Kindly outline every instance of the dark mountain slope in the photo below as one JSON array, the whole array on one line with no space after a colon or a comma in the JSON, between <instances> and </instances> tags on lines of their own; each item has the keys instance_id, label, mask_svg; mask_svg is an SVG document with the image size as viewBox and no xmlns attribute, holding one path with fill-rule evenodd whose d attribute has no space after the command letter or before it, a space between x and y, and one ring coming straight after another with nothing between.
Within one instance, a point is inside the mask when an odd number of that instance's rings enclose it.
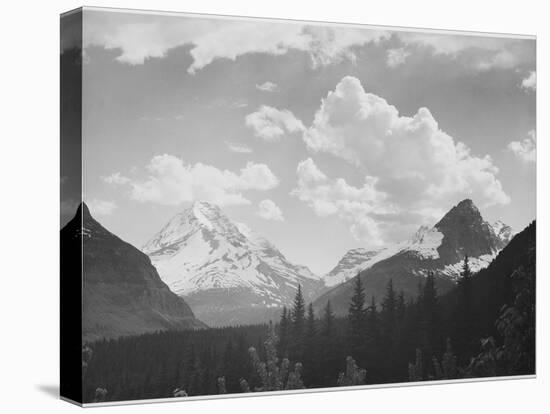
<instances>
[{"instance_id":1,"label":"dark mountain slope","mask_svg":"<svg viewBox=\"0 0 550 414\"><path fill-rule=\"evenodd\" d=\"M536 221L534 221L522 231L513 237L509 244L503 249L488 267L479 271L472 279L473 312L476 316L476 337L482 337L493 336L498 337L498 332L495 323L504 305L511 305L514 299L514 282L513 273L521 268L536 270ZM447 312L457 303L458 290L453 290L440 299ZM454 316L460 318L460 315Z\"/></svg>"},{"instance_id":2,"label":"dark mountain slope","mask_svg":"<svg viewBox=\"0 0 550 414\"><path fill-rule=\"evenodd\" d=\"M82 290L83 310L83 337L86 342L104 337L111 338L126 335L132 335L169 329L203 328L207 326L195 318L193 313L185 301L176 295L164 284L147 256L134 247L108 231L92 217L86 205L82 203L75 216L61 231L62 242L65 247L64 254L79 255L82 241L83 269L83 286ZM78 273L73 277L81 277Z\"/></svg>"},{"instance_id":3,"label":"dark mountain slope","mask_svg":"<svg viewBox=\"0 0 550 414\"><path fill-rule=\"evenodd\" d=\"M403 291L407 298L415 298L418 293L418 287L425 279L428 272L433 272L438 290L442 294L447 292L454 286L460 274L461 262L466 254L470 259L472 270L476 271L487 266L506 243L503 239L499 238L492 226L484 220L474 203L467 198L455 206L432 228L422 227L410 241L393 249L392 254L388 254L389 248L382 253L389 256L359 273L368 299L374 296L378 304L383 298L387 284L391 278L395 291ZM354 284L355 277L320 296L313 304L318 312L330 301L334 311L339 315L346 315Z\"/></svg>"}]
</instances>

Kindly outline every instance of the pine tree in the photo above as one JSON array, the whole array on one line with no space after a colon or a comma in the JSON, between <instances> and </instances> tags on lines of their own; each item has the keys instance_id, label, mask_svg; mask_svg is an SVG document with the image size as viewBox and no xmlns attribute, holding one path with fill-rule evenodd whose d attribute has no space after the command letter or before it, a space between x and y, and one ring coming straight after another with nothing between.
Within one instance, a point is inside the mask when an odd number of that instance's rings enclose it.
<instances>
[{"instance_id":1,"label":"pine tree","mask_svg":"<svg viewBox=\"0 0 550 414\"><path fill-rule=\"evenodd\" d=\"M366 322L365 299L365 295L360 276L361 275L357 275L355 280L354 291L349 308L348 314L349 328L349 351L352 357L357 360L363 361L365 348L365 328Z\"/></svg>"},{"instance_id":2,"label":"pine tree","mask_svg":"<svg viewBox=\"0 0 550 414\"><path fill-rule=\"evenodd\" d=\"M405 310L406 306L405 302L405 298L403 290L401 290L399 294L397 299L396 310L396 318L398 322L402 322L404 318L405 314Z\"/></svg>"},{"instance_id":3,"label":"pine tree","mask_svg":"<svg viewBox=\"0 0 550 414\"><path fill-rule=\"evenodd\" d=\"M309 341L310 340L314 340L316 336L315 316L314 314L313 305L310 303L308 307L307 317L306 324L306 335Z\"/></svg>"},{"instance_id":4,"label":"pine tree","mask_svg":"<svg viewBox=\"0 0 550 414\"><path fill-rule=\"evenodd\" d=\"M395 324L396 318L396 312L397 302L395 292L393 288L393 281L394 280L390 279L386 287L386 294L382 303L382 313L384 321L383 321L388 334L392 335Z\"/></svg>"},{"instance_id":5,"label":"pine tree","mask_svg":"<svg viewBox=\"0 0 550 414\"><path fill-rule=\"evenodd\" d=\"M383 358L385 362L385 366L382 368L384 376L388 379L393 379L398 369L398 366L396 358L396 327L397 299L393 285L393 280L391 279L387 283L385 297L382 302L381 321L382 348Z\"/></svg>"},{"instance_id":6,"label":"pine tree","mask_svg":"<svg viewBox=\"0 0 550 414\"><path fill-rule=\"evenodd\" d=\"M438 294L435 284L435 278L433 272L429 272L423 290L421 306L421 336L423 349L423 353L428 361L439 352L438 351L442 346L442 341L440 340L439 319L440 315Z\"/></svg>"},{"instance_id":7,"label":"pine tree","mask_svg":"<svg viewBox=\"0 0 550 414\"><path fill-rule=\"evenodd\" d=\"M277 345L278 349L278 354L283 358L288 356L288 351L290 336L291 321L289 313L285 305L283 308L279 325L279 337L280 339Z\"/></svg>"},{"instance_id":8,"label":"pine tree","mask_svg":"<svg viewBox=\"0 0 550 414\"><path fill-rule=\"evenodd\" d=\"M330 299L326 305L324 309L323 316L321 333L323 337L327 338L333 336L333 327L335 316L332 310Z\"/></svg>"},{"instance_id":9,"label":"pine tree","mask_svg":"<svg viewBox=\"0 0 550 414\"><path fill-rule=\"evenodd\" d=\"M305 332L304 348L302 352L304 367L305 367L304 376L308 384L312 384L318 380L318 364L315 363L318 356L318 345L317 330L313 305L310 303L308 307Z\"/></svg>"},{"instance_id":10,"label":"pine tree","mask_svg":"<svg viewBox=\"0 0 550 414\"><path fill-rule=\"evenodd\" d=\"M302 360L303 354L302 355L304 341L305 329L305 303L300 284L299 286L293 303L292 316L292 329L291 352L291 358L294 360Z\"/></svg>"},{"instance_id":11,"label":"pine tree","mask_svg":"<svg viewBox=\"0 0 550 414\"><path fill-rule=\"evenodd\" d=\"M478 347L478 343L475 330L476 317L474 311L472 278L472 274L469 265L468 255L466 255L463 263L461 276L458 282L457 291L457 304L454 317L455 321L455 326L454 341L460 353L467 356L462 362L467 362L467 358L473 354Z\"/></svg>"},{"instance_id":12,"label":"pine tree","mask_svg":"<svg viewBox=\"0 0 550 414\"><path fill-rule=\"evenodd\" d=\"M320 359L318 381L323 385L332 385L333 376L337 374L339 369L339 360L337 354L337 345L335 321L335 315L332 310L331 303L332 302L328 301L323 311L323 316L321 321L320 336L320 344L319 357Z\"/></svg>"},{"instance_id":13,"label":"pine tree","mask_svg":"<svg viewBox=\"0 0 550 414\"><path fill-rule=\"evenodd\" d=\"M367 309L366 322L366 361L368 361L368 365L370 373L368 377L372 380L376 379L380 372L380 361L381 363L380 352L381 347L380 344L380 322L377 310L375 297L372 295L370 304Z\"/></svg>"}]
</instances>

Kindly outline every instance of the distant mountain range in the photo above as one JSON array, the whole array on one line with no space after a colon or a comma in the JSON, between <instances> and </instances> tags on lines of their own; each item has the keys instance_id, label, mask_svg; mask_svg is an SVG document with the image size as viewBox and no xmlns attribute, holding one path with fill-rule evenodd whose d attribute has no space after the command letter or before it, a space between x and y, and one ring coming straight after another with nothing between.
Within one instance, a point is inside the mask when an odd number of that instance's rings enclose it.
<instances>
[{"instance_id":1,"label":"distant mountain range","mask_svg":"<svg viewBox=\"0 0 550 414\"><path fill-rule=\"evenodd\" d=\"M464 257L468 255L471 268L474 272L486 267L507 244L514 234L510 227L499 221L492 225L484 220L475 204L467 198L454 207L433 227L422 226L409 241L375 251L360 249L354 249L346 253L334 269L325 276L326 286L333 287L315 300L314 306L319 312L330 299L332 308L341 316L347 312L353 288L353 278L359 274L363 282L368 298L374 297L377 302L382 301L388 281L392 280L395 290L404 292L407 297L416 297L418 290L418 286L429 272L434 272L438 288L442 294L451 289L460 274Z\"/></svg>"},{"instance_id":2,"label":"distant mountain range","mask_svg":"<svg viewBox=\"0 0 550 414\"><path fill-rule=\"evenodd\" d=\"M440 294L452 289L460 274L463 258L467 255L473 272L485 268L507 244L513 236L512 229L499 221L492 225L484 221L478 209L471 200L464 200L454 207L433 227L423 226L406 242L375 250L358 248L348 251L331 271L322 277L314 274L305 266L292 263L271 243L242 224L233 222L215 205L205 202L196 202L175 216L139 250L112 234L93 218L85 204L81 205L74 219L62 229L61 237L78 255L81 241L83 245L83 319L85 340L90 340L136 334L166 329L183 329L256 323L278 319L283 306L291 306L297 290L301 286L306 302L312 302L318 314L330 299L334 312L343 316L347 311L353 288L353 279L360 273L369 300L373 295L378 303L382 300L388 281L392 279L395 291L403 291L407 297L416 297L419 285L429 272L433 271Z\"/></svg>"},{"instance_id":3,"label":"distant mountain range","mask_svg":"<svg viewBox=\"0 0 550 414\"><path fill-rule=\"evenodd\" d=\"M175 293L185 298L199 319L212 326L217 326L254 323L278 318L282 306L290 306L300 284L306 301L311 301L325 288L322 279L311 272L307 267L291 263L274 245L242 224L233 222L215 205L205 202L196 202L191 206L174 217L141 248L151 259L161 277Z\"/></svg>"},{"instance_id":4,"label":"distant mountain range","mask_svg":"<svg viewBox=\"0 0 550 414\"><path fill-rule=\"evenodd\" d=\"M61 240L64 247L63 254L76 256L82 254L82 299L83 337L84 341L91 341L103 338L114 338L125 335L134 335L169 329L187 329L206 328L205 324L196 318L185 300L173 293L162 280L146 255L107 230L92 217L86 205L81 203L75 216L61 231ZM73 277L80 278L81 274L74 274Z\"/></svg>"}]
</instances>

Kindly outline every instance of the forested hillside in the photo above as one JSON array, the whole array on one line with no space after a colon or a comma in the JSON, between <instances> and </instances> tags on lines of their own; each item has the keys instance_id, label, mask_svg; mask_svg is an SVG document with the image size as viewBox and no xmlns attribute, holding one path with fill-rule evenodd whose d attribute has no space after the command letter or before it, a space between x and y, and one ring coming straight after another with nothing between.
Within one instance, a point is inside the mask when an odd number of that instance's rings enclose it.
<instances>
[{"instance_id":1,"label":"forested hillside","mask_svg":"<svg viewBox=\"0 0 550 414\"><path fill-rule=\"evenodd\" d=\"M349 305L347 318L336 318L329 302L320 314L314 314L313 307L305 303L302 293L298 291L291 309L284 309L280 319L271 330L268 325L259 325L191 331L158 333L91 343L84 349L86 401L204 395L282 389L322 387L491 376L533 374L535 369L535 259L536 226L534 222L513 239L488 268L473 275L469 268L468 259L464 260L461 277L456 288L443 296L439 296L432 273L419 285L416 299L406 301L402 292L396 292L390 279L381 306L376 306L363 287L360 278L355 278L354 292Z\"/></svg>"}]
</instances>

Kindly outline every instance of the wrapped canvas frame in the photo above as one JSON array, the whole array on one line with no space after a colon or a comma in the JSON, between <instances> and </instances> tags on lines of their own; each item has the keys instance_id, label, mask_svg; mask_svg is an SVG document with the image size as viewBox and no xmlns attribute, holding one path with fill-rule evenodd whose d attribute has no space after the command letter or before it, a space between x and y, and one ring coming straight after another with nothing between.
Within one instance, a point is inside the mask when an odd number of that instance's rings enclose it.
<instances>
[{"instance_id":1,"label":"wrapped canvas frame","mask_svg":"<svg viewBox=\"0 0 550 414\"><path fill-rule=\"evenodd\" d=\"M83 119L87 118L85 89L83 84L86 41L85 36L86 12L143 16L167 16L194 19L208 18L213 21L256 22L261 25L270 23L307 24L322 27L333 27L343 30L390 30L394 32L412 32L422 34L440 34L444 36L487 36L493 39L520 39L534 41L534 37L461 32L329 23L286 21L240 17L217 16L95 8L84 7L61 15L61 49L62 55L61 74L61 196L62 224L66 230L69 223L73 223L72 233L62 231L61 242L61 275L60 280L61 302L60 306L61 324L60 350L61 354L61 398L83 406L95 406L134 403L141 403L279 394L284 393L321 392L344 390L493 380L498 379L519 379L535 377L535 373L524 375L502 375L486 378L480 377L470 378L375 384L274 391L263 391L257 394L252 393L174 397L169 398L109 400L100 398L92 402L84 396L84 376L90 357L82 350L87 349L83 334L86 329L83 313L85 299L86 237L90 238L86 222L96 225L84 203L92 201L85 189L87 157L83 142L88 139ZM169 322L157 326L159 330L181 329L184 325L193 329L203 328L196 322L190 321L189 315L184 315L183 305L178 303L160 309L167 312L162 316ZM172 293L164 292L164 286L155 286L164 304L173 300ZM166 52L153 52L152 59L164 56ZM143 332L153 332L157 329L148 326ZM67 211L77 215L70 222ZM172 288L164 274L160 272L164 282ZM156 284L161 279L148 280L147 284ZM106 338L116 337L111 331L107 331ZM132 255L134 251L122 250L124 255ZM93 339L100 339L101 333L94 333ZM224 57L235 62L238 56ZM300 131L305 128L302 124L294 129ZM284 127L292 133L292 128L283 123ZM99 233L105 230L99 223ZM120 249L134 249L131 245ZM156 308L153 304L153 312L161 312ZM210 314L205 314L205 318L213 318ZM219 326L216 320L214 319L213 326ZM81 243L74 243L75 236ZM105 152L110 150L106 147L102 147ZM107 51L112 46L104 46ZM109 236L108 243L114 241ZM139 62L130 62L138 66Z\"/></svg>"}]
</instances>

